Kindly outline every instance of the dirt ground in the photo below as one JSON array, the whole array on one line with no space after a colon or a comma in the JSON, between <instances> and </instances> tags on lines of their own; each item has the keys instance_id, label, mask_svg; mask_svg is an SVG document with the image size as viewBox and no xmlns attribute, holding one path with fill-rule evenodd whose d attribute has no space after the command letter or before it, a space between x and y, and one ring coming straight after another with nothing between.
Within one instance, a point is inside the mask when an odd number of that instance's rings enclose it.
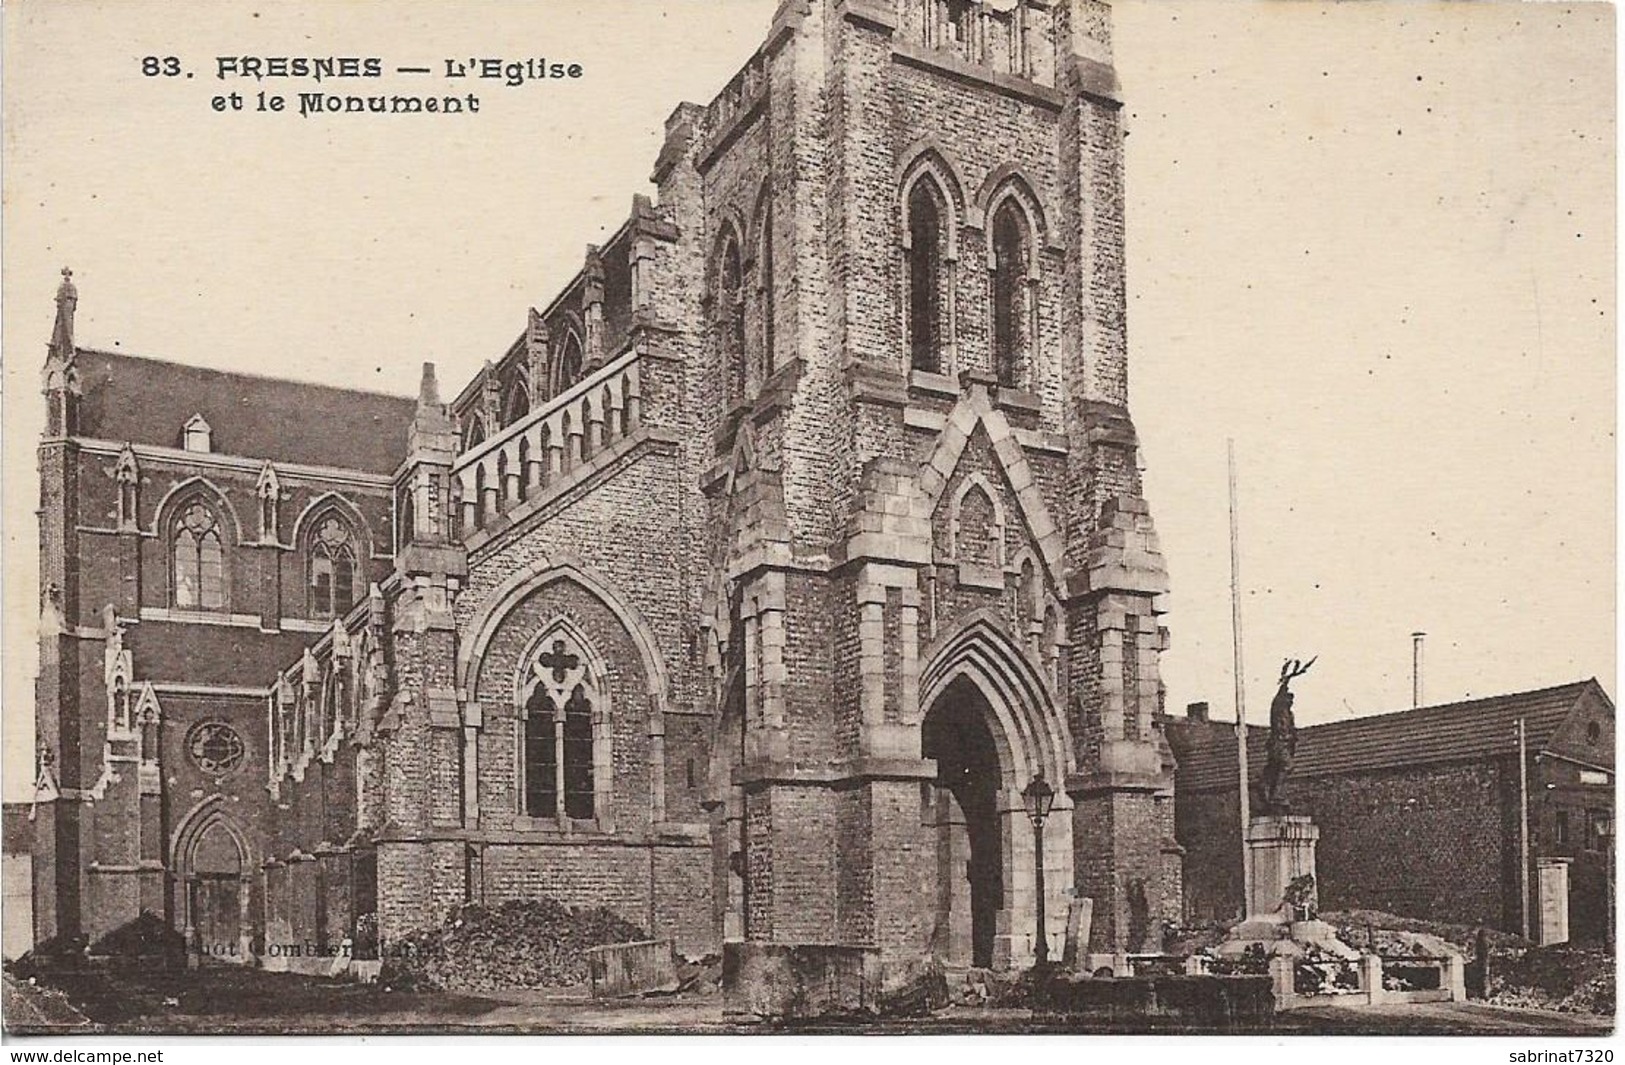
<instances>
[{"instance_id":1,"label":"dirt ground","mask_svg":"<svg viewBox=\"0 0 1625 1065\"><path fill-rule=\"evenodd\" d=\"M317 978L222 967L199 972L145 973L90 973L54 980L64 995L6 977L3 1019L7 1036L86 1034L363 1034L443 1032L464 1033L630 1033L819 1032L855 1034L1142 1032L1154 1029L1130 1024L1086 1027L1022 1010L953 1007L926 1018L825 1022L794 1025L737 1025L724 1018L718 992L594 1003L582 988L549 992L513 992L481 997L433 992L402 993ZM1316 1008L1277 1015L1268 1027L1240 1034L1427 1034L1603 1036L1611 1031L1613 1019L1470 1003L1412 1006ZM1157 1028L1161 1032L1197 1030Z\"/></svg>"}]
</instances>

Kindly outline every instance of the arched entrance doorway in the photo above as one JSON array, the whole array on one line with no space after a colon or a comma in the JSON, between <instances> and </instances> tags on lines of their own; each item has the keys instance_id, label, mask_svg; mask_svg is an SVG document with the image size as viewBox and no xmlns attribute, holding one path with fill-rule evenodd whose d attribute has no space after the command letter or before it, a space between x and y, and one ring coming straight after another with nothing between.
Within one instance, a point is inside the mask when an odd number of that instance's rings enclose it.
<instances>
[{"instance_id":1,"label":"arched entrance doorway","mask_svg":"<svg viewBox=\"0 0 1625 1065\"><path fill-rule=\"evenodd\" d=\"M1072 738L1056 703L1051 683L1030 657L1005 633L999 618L989 612L972 615L929 647L921 674L921 756L936 761L938 770L924 816L935 843L938 875L932 941L933 954L950 966L1025 967L1035 956L1037 912L1034 832L1020 793L1039 770L1051 781L1065 781L1074 770ZM1075 879L1072 801L1063 791L1044 825L1046 939L1054 958L1064 947L1067 915Z\"/></svg>"},{"instance_id":2,"label":"arched entrance doorway","mask_svg":"<svg viewBox=\"0 0 1625 1065\"><path fill-rule=\"evenodd\" d=\"M938 769L931 812L936 830L938 866L937 951L950 964L991 967L995 960L995 942L1006 898L1007 844L999 810L1002 776L998 750L990 729L991 711L979 688L960 677L935 701L923 721L922 756L936 760Z\"/></svg>"},{"instance_id":3,"label":"arched entrance doorway","mask_svg":"<svg viewBox=\"0 0 1625 1065\"><path fill-rule=\"evenodd\" d=\"M241 831L220 809L217 801L209 801L193 812L177 835L174 853L179 874L177 891L181 922L189 949L206 962L243 963L248 960L252 935L250 916L250 857Z\"/></svg>"},{"instance_id":4,"label":"arched entrance doorway","mask_svg":"<svg viewBox=\"0 0 1625 1065\"><path fill-rule=\"evenodd\" d=\"M218 820L206 828L200 837L193 853L192 872L189 883L191 894L190 906L196 942L205 960L241 961L240 946L245 886L242 875L242 862L235 842Z\"/></svg>"}]
</instances>

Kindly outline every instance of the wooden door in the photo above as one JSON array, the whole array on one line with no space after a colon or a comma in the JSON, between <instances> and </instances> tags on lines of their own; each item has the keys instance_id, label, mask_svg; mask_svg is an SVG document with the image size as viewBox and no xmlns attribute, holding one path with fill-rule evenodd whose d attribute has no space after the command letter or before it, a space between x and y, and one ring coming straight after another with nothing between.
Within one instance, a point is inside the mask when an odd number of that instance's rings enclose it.
<instances>
[{"instance_id":1,"label":"wooden door","mask_svg":"<svg viewBox=\"0 0 1625 1065\"><path fill-rule=\"evenodd\" d=\"M192 910L199 952L205 962L243 963L240 940L241 920L241 885L239 876L227 874L199 873L195 878Z\"/></svg>"}]
</instances>

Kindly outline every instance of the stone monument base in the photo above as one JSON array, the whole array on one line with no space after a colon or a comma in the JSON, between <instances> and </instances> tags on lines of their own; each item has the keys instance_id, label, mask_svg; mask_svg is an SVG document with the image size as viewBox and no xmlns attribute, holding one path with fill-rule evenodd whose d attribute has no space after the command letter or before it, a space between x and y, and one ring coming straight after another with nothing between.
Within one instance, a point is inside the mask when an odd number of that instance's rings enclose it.
<instances>
[{"instance_id":1,"label":"stone monument base","mask_svg":"<svg viewBox=\"0 0 1625 1065\"><path fill-rule=\"evenodd\" d=\"M1238 957L1256 943L1269 955L1303 956L1313 948L1325 953L1353 960L1360 953L1337 939L1331 925L1318 920L1296 920L1285 898L1288 888L1298 877L1315 875L1315 847L1319 833L1308 816L1277 814L1252 818L1246 839L1252 868L1251 889L1247 902L1247 917L1217 949L1221 957ZM1317 891L1311 891L1304 904L1313 913Z\"/></svg>"},{"instance_id":2,"label":"stone monument base","mask_svg":"<svg viewBox=\"0 0 1625 1065\"><path fill-rule=\"evenodd\" d=\"M1251 917L1231 931L1230 936L1215 949L1220 958L1238 958L1256 944L1268 956L1302 957L1314 951L1350 960L1358 959L1361 952L1337 939L1333 926L1320 920L1288 921L1283 914L1261 917Z\"/></svg>"}]
</instances>

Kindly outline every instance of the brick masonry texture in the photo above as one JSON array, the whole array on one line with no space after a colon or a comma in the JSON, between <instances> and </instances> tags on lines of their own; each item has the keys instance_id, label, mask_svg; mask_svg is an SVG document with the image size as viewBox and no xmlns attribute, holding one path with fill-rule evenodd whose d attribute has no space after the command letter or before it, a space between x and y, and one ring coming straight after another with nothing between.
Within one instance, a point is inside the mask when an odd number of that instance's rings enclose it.
<instances>
[{"instance_id":1,"label":"brick masonry texture","mask_svg":"<svg viewBox=\"0 0 1625 1065\"><path fill-rule=\"evenodd\" d=\"M1182 910L1166 744L1155 708L1166 584L1126 406L1121 143L1105 6L1084 0L973 10L954 28L948 5L881 0L786 0L757 52L711 103L676 108L653 172L659 198L634 197L624 226L584 253L580 272L448 403L426 386L416 403L372 398L350 433L379 433L395 450L357 471L317 473L284 460L271 528L261 529L263 461L189 465L184 453L145 447L133 530L122 527L118 449L68 438L41 445L44 570L63 622L44 640L40 721L63 787L91 788L109 763L100 639L106 608L133 622L134 678L233 688L229 698L166 699L177 726L211 712L241 723L251 751L240 786L169 778L180 753L159 755L164 789L206 793L243 842L254 933L333 940L374 911L386 942L439 919L451 904L542 895L607 907L698 954L732 939L877 947L885 958L914 959L940 948L967 897L934 812L954 786L923 753L923 723L964 699L993 737L999 765L975 770L1005 824L1036 771L1062 790L1048 856L1051 918L1077 893L1097 899L1096 952L1157 948L1161 923ZM522 694L555 623L591 666L592 817L541 815L525 809ZM904 183L927 171L944 196L943 351L937 375L910 368ZM224 615L207 625L170 609L167 528L186 492L215 504L230 530ZM311 617L306 532L329 507L352 524L366 562L356 608L338 621ZM58 853L152 854L160 883L169 848L144 830L127 782L49 832ZM998 380L990 218L1011 204L1027 226L1013 378ZM997 874L1000 965L1029 958L1034 917L1030 842L1004 839ZM50 921L80 921L76 887L58 875ZM266 416L298 423L293 386ZM115 381L86 410L117 410Z\"/></svg>"},{"instance_id":2,"label":"brick masonry texture","mask_svg":"<svg viewBox=\"0 0 1625 1065\"><path fill-rule=\"evenodd\" d=\"M1612 766L1613 706L1594 681L1552 689L1394 715L1385 728L1410 731L1413 742L1378 756L1367 743L1340 742L1335 735L1363 725L1363 719L1312 728L1300 734L1299 753L1343 769L1289 777L1286 794L1294 812L1311 816L1320 831L1317 853L1319 902L1323 909L1373 909L1410 916L1516 931L1521 927L1519 789L1511 715L1523 714L1528 725L1532 913L1539 897L1534 868L1543 858L1569 859L1570 938L1587 944L1604 941L1606 888L1602 848L1585 827L1611 815L1612 797L1601 787L1581 784L1584 767ZM1242 894L1233 724L1180 719L1169 725L1181 762L1176 800L1178 841L1184 848L1185 920L1230 919L1240 910ZM1251 772L1255 785L1262 766L1262 729L1255 726ZM1419 759L1403 765L1383 764L1396 757Z\"/></svg>"}]
</instances>

